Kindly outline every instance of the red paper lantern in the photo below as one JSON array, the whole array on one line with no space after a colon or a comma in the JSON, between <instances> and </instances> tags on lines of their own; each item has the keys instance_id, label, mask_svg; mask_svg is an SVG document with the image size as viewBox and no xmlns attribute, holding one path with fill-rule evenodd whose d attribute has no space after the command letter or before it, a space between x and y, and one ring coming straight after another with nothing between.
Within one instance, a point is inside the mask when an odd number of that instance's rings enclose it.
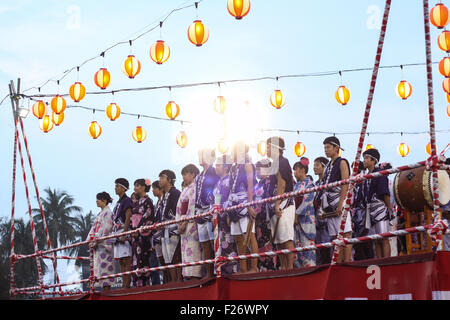
<instances>
[{"instance_id":1,"label":"red paper lantern","mask_svg":"<svg viewBox=\"0 0 450 320\"><path fill-rule=\"evenodd\" d=\"M439 29L441 29L445 27L450 21L450 16L449 11L447 7L441 3L440 3L431 9L430 14L430 22Z\"/></svg>"},{"instance_id":2,"label":"red paper lantern","mask_svg":"<svg viewBox=\"0 0 450 320\"><path fill-rule=\"evenodd\" d=\"M103 90L107 88L109 85L111 80L111 76L109 72L106 68L101 68L100 70L96 72L94 79L96 85Z\"/></svg>"},{"instance_id":3,"label":"red paper lantern","mask_svg":"<svg viewBox=\"0 0 450 320\"><path fill-rule=\"evenodd\" d=\"M140 126L137 126L133 131L132 136L133 138L136 142L141 143L146 139L147 135L146 130Z\"/></svg>"},{"instance_id":4,"label":"red paper lantern","mask_svg":"<svg viewBox=\"0 0 450 320\"><path fill-rule=\"evenodd\" d=\"M41 100L40 100L34 104L33 105L32 109L33 115L37 117L38 119L42 119L47 113L47 107L45 103Z\"/></svg>"},{"instance_id":5,"label":"red paper lantern","mask_svg":"<svg viewBox=\"0 0 450 320\"><path fill-rule=\"evenodd\" d=\"M122 70L130 79L134 79L136 75L140 73L141 68L141 64L139 60L133 55L129 55L125 60L122 65Z\"/></svg>"},{"instance_id":6,"label":"red paper lantern","mask_svg":"<svg viewBox=\"0 0 450 320\"><path fill-rule=\"evenodd\" d=\"M403 80L397 85L397 89L396 91L398 96L405 100L411 95L412 91L412 87L407 81Z\"/></svg>"},{"instance_id":7,"label":"red paper lantern","mask_svg":"<svg viewBox=\"0 0 450 320\"><path fill-rule=\"evenodd\" d=\"M76 82L70 87L69 94L73 101L75 102L79 102L85 97L86 91L85 87L80 82Z\"/></svg>"},{"instance_id":8,"label":"red paper lantern","mask_svg":"<svg viewBox=\"0 0 450 320\"><path fill-rule=\"evenodd\" d=\"M350 91L344 86L340 86L337 90L335 94L335 97L338 103L339 103L342 105L346 105L349 101L351 97Z\"/></svg>"},{"instance_id":9,"label":"red paper lantern","mask_svg":"<svg viewBox=\"0 0 450 320\"><path fill-rule=\"evenodd\" d=\"M159 39L156 43L151 46L150 52L150 56L152 60L158 64L161 64L165 62L169 59L170 55L170 49L168 45L163 41Z\"/></svg>"},{"instance_id":10,"label":"red paper lantern","mask_svg":"<svg viewBox=\"0 0 450 320\"><path fill-rule=\"evenodd\" d=\"M102 128L101 127L96 121L92 121L89 127L89 132L90 136L94 139L96 139L100 136L102 132Z\"/></svg>"},{"instance_id":11,"label":"red paper lantern","mask_svg":"<svg viewBox=\"0 0 450 320\"><path fill-rule=\"evenodd\" d=\"M238 20L242 19L244 17L249 13L250 7L250 0L228 0L227 5L228 12L234 17Z\"/></svg>"},{"instance_id":12,"label":"red paper lantern","mask_svg":"<svg viewBox=\"0 0 450 320\"><path fill-rule=\"evenodd\" d=\"M282 107L286 104L285 97L281 91L277 89L271 94L270 101L273 107L277 109L283 108Z\"/></svg>"},{"instance_id":13,"label":"red paper lantern","mask_svg":"<svg viewBox=\"0 0 450 320\"><path fill-rule=\"evenodd\" d=\"M188 35L189 41L199 47L201 46L208 40L209 36L209 32L208 27L204 24L203 24L201 20L195 20L188 28Z\"/></svg>"}]
</instances>

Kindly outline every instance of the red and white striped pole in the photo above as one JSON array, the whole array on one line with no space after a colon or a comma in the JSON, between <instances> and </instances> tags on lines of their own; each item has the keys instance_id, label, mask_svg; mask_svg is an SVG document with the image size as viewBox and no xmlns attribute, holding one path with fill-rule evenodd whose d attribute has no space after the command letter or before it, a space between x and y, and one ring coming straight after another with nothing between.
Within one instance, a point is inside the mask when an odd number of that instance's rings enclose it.
<instances>
[{"instance_id":1,"label":"red and white striped pole","mask_svg":"<svg viewBox=\"0 0 450 320\"><path fill-rule=\"evenodd\" d=\"M358 174L358 169L366 132L375 89L384 41L390 9L391 0L386 0L385 8L380 33L371 82L366 107L363 120L361 132L354 163L352 175L355 176ZM350 183L348 192L344 204L341 217L340 230L337 239L342 239L344 236L345 223L351 207L354 190L354 183ZM336 264L339 252L339 248L336 246L333 253L332 264Z\"/></svg>"},{"instance_id":2,"label":"red and white striped pole","mask_svg":"<svg viewBox=\"0 0 450 320\"><path fill-rule=\"evenodd\" d=\"M93 231L89 234L89 238L90 262L90 275L89 279L90 285L90 293L93 294L94 292L95 279L94 270L94 232L95 228L93 228Z\"/></svg>"},{"instance_id":3,"label":"red and white striped pole","mask_svg":"<svg viewBox=\"0 0 450 320\"><path fill-rule=\"evenodd\" d=\"M213 225L214 237L215 241L214 242L215 256L216 264L215 262L216 272L216 277L219 278L221 277L221 271L222 263L218 260L221 254L221 250L219 232L218 219L219 221L220 204L214 204L213 207Z\"/></svg>"}]
</instances>

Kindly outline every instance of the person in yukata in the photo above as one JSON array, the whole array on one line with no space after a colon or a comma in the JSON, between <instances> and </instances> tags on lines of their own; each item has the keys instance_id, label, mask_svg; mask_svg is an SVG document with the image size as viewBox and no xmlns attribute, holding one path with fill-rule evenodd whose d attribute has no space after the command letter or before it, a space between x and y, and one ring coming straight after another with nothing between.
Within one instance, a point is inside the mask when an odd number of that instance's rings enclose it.
<instances>
[{"instance_id":1,"label":"person in yukata","mask_svg":"<svg viewBox=\"0 0 450 320\"><path fill-rule=\"evenodd\" d=\"M164 233L164 228L159 228L154 232L152 239L152 247L154 248L157 261L152 261L151 266L158 266L156 265L162 266L166 265L163 257L161 239ZM159 181L158 179L152 182L152 192L153 196L157 199L155 206L155 223L162 223L162 197L163 191L159 185ZM162 271L162 276L163 274L161 283L168 283L170 275L169 274L169 270L166 269Z\"/></svg>"},{"instance_id":2,"label":"person in yukata","mask_svg":"<svg viewBox=\"0 0 450 320\"><path fill-rule=\"evenodd\" d=\"M120 197L113 210L113 222L114 220L113 232L117 234L130 231L131 224L130 221L132 213L131 209L132 207L132 201L126 194L126 192L129 188L129 182L124 178L119 178L115 180L115 193ZM120 273L131 271L132 259L132 253L130 241L130 237L120 236L117 239L114 245L114 259L118 260L120 265ZM131 275L122 275L122 286L129 289L131 281Z\"/></svg>"},{"instance_id":3,"label":"person in yukata","mask_svg":"<svg viewBox=\"0 0 450 320\"><path fill-rule=\"evenodd\" d=\"M272 232L273 243L277 245L277 249L294 249L294 232L295 210L294 198L290 197L283 200L279 200L270 203L271 228ZM272 159L270 182L273 192L272 197L293 191L294 181L292 174L292 170L288 160L283 155L285 148L285 141L280 137L272 137L267 140L267 156ZM288 253L290 254L280 255L280 270L293 269L294 259L294 253Z\"/></svg>"},{"instance_id":4,"label":"person in yukata","mask_svg":"<svg viewBox=\"0 0 450 320\"><path fill-rule=\"evenodd\" d=\"M315 221L315 215L314 202L315 192L307 193L295 198L296 206L295 237L295 247L302 247L315 245L316 230ZM309 159L303 156L299 161L294 164L293 168L295 177L297 181L294 187L294 191L314 188L315 186L313 179L308 173ZM315 250L307 250L309 251L298 252L296 262L297 268L315 266L316 264L316 257Z\"/></svg>"},{"instance_id":5,"label":"person in yukata","mask_svg":"<svg viewBox=\"0 0 450 320\"><path fill-rule=\"evenodd\" d=\"M150 191L151 183L149 179L137 179L134 183L134 191L139 200L132 208L132 220L135 226L134 228L132 224L132 231L142 227L152 225L155 220L155 215L154 206L152 201L146 193ZM132 235L132 270L135 270L150 267L151 239L154 230L142 231L137 232ZM132 281L134 286L139 287L150 285L150 273L148 272L138 274L132 274Z\"/></svg>"},{"instance_id":6,"label":"person in yukata","mask_svg":"<svg viewBox=\"0 0 450 320\"><path fill-rule=\"evenodd\" d=\"M327 218L327 224L329 235L334 239L336 239L340 231L342 211L348 190L348 184L326 189L320 194L319 220L324 213L335 215ZM325 154L330 160L324 170L323 184L328 184L349 178L350 172L349 164L347 160L339 156L339 149L343 150L340 145L339 139L333 136L326 138L323 142ZM352 245L348 244L344 248L340 247L337 262L349 262L351 259ZM351 220L351 215L349 211L346 218L343 237L350 238L352 233Z\"/></svg>"},{"instance_id":7,"label":"person in yukata","mask_svg":"<svg viewBox=\"0 0 450 320\"><path fill-rule=\"evenodd\" d=\"M227 160L227 156L224 155L216 159L215 173L219 176L219 180L215 186L213 192L214 200L215 204L219 204L222 208L226 208L230 191L229 180L229 172L231 165ZM226 212L220 214L218 218L218 234L220 245L220 256L237 256L237 248L234 239L231 235L230 222L228 215ZM231 274L237 272L237 262L228 262L221 267L222 274Z\"/></svg>"},{"instance_id":8,"label":"person in yukata","mask_svg":"<svg viewBox=\"0 0 450 320\"><path fill-rule=\"evenodd\" d=\"M95 220L87 238L86 241L92 236L96 238L107 236L111 234L113 229L113 214L108 205L113 202L109 194L105 192L97 193L96 200L96 204L101 210L98 214ZM114 273L113 245L114 239L95 241L94 252L94 276L97 277L106 276ZM109 291L115 280L114 278L101 280L96 282L105 291Z\"/></svg>"},{"instance_id":9,"label":"person in yukata","mask_svg":"<svg viewBox=\"0 0 450 320\"><path fill-rule=\"evenodd\" d=\"M159 177L159 184L163 191L161 206L162 204L162 211L163 221L170 221L175 219L177 204L181 193L174 185L176 180L176 176L174 172L166 169L160 172ZM181 248L180 237L178 233L178 228L177 224L166 225L164 229L164 234L162 238L162 248L165 264L176 264L181 263ZM174 269L169 269L170 279L171 282L182 282L182 272L181 268L176 268Z\"/></svg>"},{"instance_id":10,"label":"person in yukata","mask_svg":"<svg viewBox=\"0 0 450 320\"><path fill-rule=\"evenodd\" d=\"M195 177L195 192L196 196L195 201L195 214L197 215L205 213L212 209L212 205L214 204L213 189L219 179L213 166L215 159L215 151L212 149L203 149L198 152L200 166L203 168L201 173ZM212 223L212 216L197 218L196 220L199 239L202 249L203 259L214 259L214 235ZM210 264L205 265L206 272L205 277L209 277L213 276L214 266Z\"/></svg>"},{"instance_id":11,"label":"person in yukata","mask_svg":"<svg viewBox=\"0 0 450 320\"><path fill-rule=\"evenodd\" d=\"M198 168L193 164L189 164L182 169L181 174L183 178L183 183L184 187L181 192L176 209L176 220L186 217L191 217L195 215L195 185L194 181L196 176L200 173ZM196 220L189 220L179 223L178 224L178 232L181 238L181 249L182 263L201 261L201 248L198 236L197 225ZM198 279L202 277L201 266L197 266L183 267L182 271L182 275L185 281L193 279Z\"/></svg>"},{"instance_id":12,"label":"person in yukata","mask_svg":"<svg viewBox=\"0 0 450 320\"><path fill-rule=\"evenodd\" d=\"M321 191L315 193L314 205L315 209L316 225L316 234L315 243L326 243L332 240L329 234L328 229L327 222L327 218L321 219L318 218L320 203L320 199ZM319 186L323 183L323 179L324 169L329 162L327 158L323 157L319 157L314 160L314 164L313 168L314 174L318 176L318 180L315 182L315 186ZM322 248L317 250L316 251L316 265L329 264L331 261L331 248Z\"/></svg>"},{"instance_id":13,"label":"person in yukata","mask_svg":"<svg viewBox=\"0 0 450 320\"><path fill-rule=\"evenodd\" d=\"M368 179L363 182L359 191L359 197L364 209L366 210L366 228L369 229L369 235L390 232L390 219L391 205L390 200L389 181L387 176L383 176L372 179ZM381 171L381 168L378 166L380 158L380 152L376 149L370 149L363 152L364 162L364 167L370 173ZM376 254L378 258L390 257L390 249L389 238L375 241Z\"/></svg>"},{"instance_id":14,"label":"person in yukata","mask_svg":"<svg viewBox=\"0 0 450 320\"><path fill-rule=\"evenodd\" d=\"M256 185L256 173L255 166L252 164L250 156L248 155L249 147L243 142L238 142L233 146L232 157L233 164L230 169L230 194L228 200L228 207L235 206L244 203L250 202L254 200L254 188ZM230 218L230 231L236 244L239 255L258 252L258 247L255 235L255 225L254 220L256 217L256 213L253 207L252 206L228 211L228 215ZM259 259L256 258L245 260L240 260L239 267L239 273L253 273L258 272L257 265Z\"/></svg>"}]
</instances>

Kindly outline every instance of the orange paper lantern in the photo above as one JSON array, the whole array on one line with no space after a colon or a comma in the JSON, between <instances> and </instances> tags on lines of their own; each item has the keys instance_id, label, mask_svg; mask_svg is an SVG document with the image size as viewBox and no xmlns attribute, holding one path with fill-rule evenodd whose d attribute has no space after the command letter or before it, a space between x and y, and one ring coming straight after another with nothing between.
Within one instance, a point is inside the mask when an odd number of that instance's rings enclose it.
<instances>
[{"instance_id":1,"label":"orange paper lantern","mask_svg":"<svg viewBox=\"0 0 450 320\"><path fill-rule=\"evenodd\" d=\"M275 109L279 109L281 108L285 105L286 101L285 102L285 97L281 91L277 89L272 93L270 97L270 101L273 107L277 108Z\"/></svg>"},{"instance_id":2,"label":"orange paper lantern","mask_svg":"<svg viewBox=\"0 0 450 320\"><path fill-rule=\"evenodd\" d=\"M411 95L412 91L412 87L407 81L403 80L397 85L396 91L398 96L405 100Z\"/></svg>"},{"instance_id":3,"label":"orange paper lantern","mask_svg":"<svg viewBox=\"0 0 450 320\"><path fill-rule=\"evenodd\" d=\"M224 113L226 109L226 99L222 96L218 96L214 101L214 110L217 112L221 114L225 114Z\"/></svg>"},{"instance_id":4,"label":"orange paper lantern","mask_svg":"<svg viewBox=\"0 0 450 320\"><path fill-rule=\"evenodd\" d=\"M239 21L241 19L249 13L250 7L250 0L228 0L227 5L228 12Z\"/></svg>"},{"instance_id":5,"label":"orange paper lantern","mask_svg":"<svg viewBox=\"0 0 450 320\"><path fill-rule=\"evenodd\" d=\"M365 151L369 150L370 149L375 149L375 146L371 144L368 144L365 149Z\"/></svg>"},{"instance_id":6,"label":"orange paper lantern","mask_svg":"<svg viewBox=\"0 0 450 320\"><path fill-rule=\"evenodd\" d=\"M115 103L110 103L106 109L106 114L108 118L112 121L116 120L119 117L121 113L120 107Z\"/></svg>"},{"instance_id":7,"label":"orange paper lantern","mask_svg":"<svg viewBox=\"0 0 450 320\"><path fill-rule=\"evenodd\" d=\"M66 109L66 102L64 98L59 95L56 95L51 101L51 108L53 112L58 114L62 112Z\"/></svg>"},{"instance_id":8,"label":"orange paper lantern","mask_svg":"<svg viewBox=\"0 0 450 320\"><path fill-rule=\"evenodd\" d=\"M447 107L447 114L450 118L450 103Z\"/></svg>"},{"instance_id":9,"label":"orange paper lantern","mask_svg":"<svg viewBox=\"0 0 450 320\"><path fill-rule=\"evenodd\" d=\"M398 147L398 152L400 156L405 157L409 154L409 146L405 143L401 143Z\"/></svg>"},{"instance_id":10,"label":"orange paper lantern","mask_svg":"<svg viewBox=\"0 0 450 320\"><path fill-rule=\"evenodd\" d=\"M100 136L102 132L102 128L101 127L96 121L92 121L89 127L89 132L90 136L94 139L96 139Z\"/></svg>"},{"instance_id":11,"label":"orange paper lantern","mask_svg":"<svg viewBox=\"0 0 450 320\"><path fill-rule=\"evenodd\" d=\"M169 102L166 106L166 115L167 115L169 119L173 120L177 118L180 112L180 109L178 105L173 101L169 101Z\"/></svg>"},{"instance_id":12,"label":"orange paper lantern","mask_svg":"<svg viewBox=\"0 0 450 320\"><path fill-rule=\"evenodd\" d=\"M37 117L38 119L42 119L47 113L47 107L45 103L41 100L40 100L34 104L33 105L32 109L33 115Z\"/></svg>"},{"instance_id":13,"label":"orange paper lantern","mask_svg":"<svg viewBox=\"0 0 450 320\"><path fill-rule=\"evenodd\" d=\"M152 60L158 64L161 64L165 62L169 59L170 55L170 49L168 45L163 41L159 39L156 43L151 46L150 52L150 56Z\"/></svg>"},{"instance_id":14,"label":"orange paper lantern","mask_svg":"<svg viewBox=\"0 0 450 320\"><path fill-rule=\"evenodd\" d=\"M445 78L442 83L442 86L444 90L447 94L450 94L450 78Z\"/></svg>"},{"instance_id":15,"label":"orange paper lantern","mask_svg":"<svg viewBox=\"0 0 450 320\"><path fill-rule=\"evenodd\" d=\"M223 138L219 140L218 145L218 150L221 154L225 154L229 149L229 145L226 139L224 138Z\"/></svg>"},{"instance_id":16,"label":"orange paper lantern","mask_svg":"<svg viewBox=\"0 0 450 320\"><path fill-rule=\"evenodd\" d=\"M257 145L257 150L258 154L262 156L266 156L267 152L267 145L266 141L260 141Z\"/></svg>"},{"instance_id":17,"label":"orange paper lantern","mask_svg":"<svg viewBox=\"0 0 450 320\"><path fill-rule=\"evenodd\" d=\"M201 20L195 20L188 28L188 35L189 41L199 47L201 46L208 40L209 36L209 32L208 27L204 24L203 24Z\"/></svg>"},{"instance_id":18,"label":"orange paper lantern","mask_svg":"<svg viewBox=\"0 0 450 320\"><path fill-rule=\"evenodd\" d=\"M294 148L294 153L299 157L303 156L305 154L306 150L306 149L305 145L301 142L297 142Z\"/></svg>"},{"instance_id":19,"label":"orange paper lantern","mask_svg":"<svg viewBox=\"0 0 450 320\"><path fill-rule=\"evenodd\" d=\"M346 105L349 101L351 97L350 91L344 86L340 86L337 90L335 94L335 97L338 103L339 103L342 105Z\"/></svg>"},{"instance_id":20,"label":"orange paper lantern","mask_svg":"<svg viewBox=\"0 0 450 320\"><path fill-rule=\"evenodd\" d=\"M64 119L64 113L62 112L58 114L54 112L52 114L52 122L57 126L58 126L63 123Z\"/></svg>"},{"instance_id":21,"label":"orange paper lantern","mask_svg":"<svg viewBox=\"0 0 450 320\"><path fill-rule=\"evenodd\" d=\"M438 40L438 45L440 49L448 53L449 51L450 53L450 32L445 30L439 36L437 42Z\"/></svg>"},{"instance_id":22,"label":"orange paper lantern","mask_svg":"<svg viewBox=\"0 0 450 320\"><path fill-rule=\"evenodd\" d=\"M184 131L180 131L177 136L176 139L177 144L182 148L185 148L187 145L188 139L186 133Z\"/></svg>"},{"instance_id":23,"label":"orange paper lantern","mask_svg":"<svg viewBox=\"0 0 450 320\"><path fill-rule=\"evenodd\" d=\"M39 125L40 129L45 133L47 133L53 129L54 125L54 124L51 119L49 115L45 115L41 120L40 118Z\"/></svg>"},{"instance_id":24,"label":"orange paper lantern","mask_svg":"<svg viewBox=\"0 0 450 320\"><path fill-rule=\"evenodd\" d=\"M444 57L439 63L439 72L445 77L450 77L450 57Z\"/></svg>"},{"instance_id":25,"label":"orange paper lantern","mask_svg":"<svg viewBox=\"0 0 450 320\"><path fill-rule=\"evenodd\" d=\"M100 88L103 90L107 88L109 85L111 80L111 76L109 72L106 68L102 68L98 71L97 71L94 77L95 84Z\"/></svg>"},{"instance_id":26,"label":"orange paper lantern","mask_svg":"<svg viewBox=\"0 0 450 320\"><path fill-rule=\"evenodd\" d=\"M140 126L137 126L133 131L132 136L133 138L136 142L141 143L146 139L147 135L146 130Z\"/></svg>"},{"instance_id":27,"label":"orange paper lantern","mask_svg":"<svg viewBox=\"0 0 450 320\"><path fill-rule=\"evenodd\" d=\"M86 91L85 87L83 86L81 82L76 82L70 87L69 94L73 101L75 102L79 102L85 97Z\"/></svg>"},{"instance_id":28,"label":"orange paper lantern","mask_svg":"<svg viewBox=\"0 0 450 320\"><path fill-rule=\"evenodd\" d=\"M130 79L134 79L136 75L140 73L141 68L141 64L139 60L133 55L129 55L125 60L122 65L122 70Z\"/></svg>"},{"instance_id":29,"label":"orange paper lantern","mask_svg":"<svg viewBox=\"0 0 450 320\"><path fill-rule=\"evenodd\" d=\"M445 27L450 21L450 16L449 11L447 7L441 3L440 3L431 9L430 14L430 22L439 29L441 29Z\"/></svg>"}]
</instances>

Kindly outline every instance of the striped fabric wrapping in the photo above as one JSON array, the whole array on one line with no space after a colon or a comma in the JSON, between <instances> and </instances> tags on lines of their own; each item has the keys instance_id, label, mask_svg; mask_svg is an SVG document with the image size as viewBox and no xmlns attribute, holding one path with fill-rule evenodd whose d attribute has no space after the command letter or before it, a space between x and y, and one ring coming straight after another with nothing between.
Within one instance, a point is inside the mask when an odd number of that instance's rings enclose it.
<instances>
[{"instance_id":1,"label":"striped fabric wrapping","mask_svg":"<svg viewBox=\"0 0 450 320\"><path fill-rule=\"evenodd\" d=\"M373 195L372 199L369 204L368 202L367 208L368 218L370 218L370 226L372 226L381 221L388 220L389 218L389 213L388 211L385 203L374 195Z\"/></svg>"},{"instance_id":2,"label":"striped fabric wrapping","mask_svg":"<svg viewBox=\"0 0 450 320\"><path fill-rule=\"evenodd\" d=\"M339 203L341 192L341 188L342 187L339 186L328 189L322 196L321 199L321 207L324 212L327 213L335 212L337 209Z\"/></svg>"}]
</instances>

